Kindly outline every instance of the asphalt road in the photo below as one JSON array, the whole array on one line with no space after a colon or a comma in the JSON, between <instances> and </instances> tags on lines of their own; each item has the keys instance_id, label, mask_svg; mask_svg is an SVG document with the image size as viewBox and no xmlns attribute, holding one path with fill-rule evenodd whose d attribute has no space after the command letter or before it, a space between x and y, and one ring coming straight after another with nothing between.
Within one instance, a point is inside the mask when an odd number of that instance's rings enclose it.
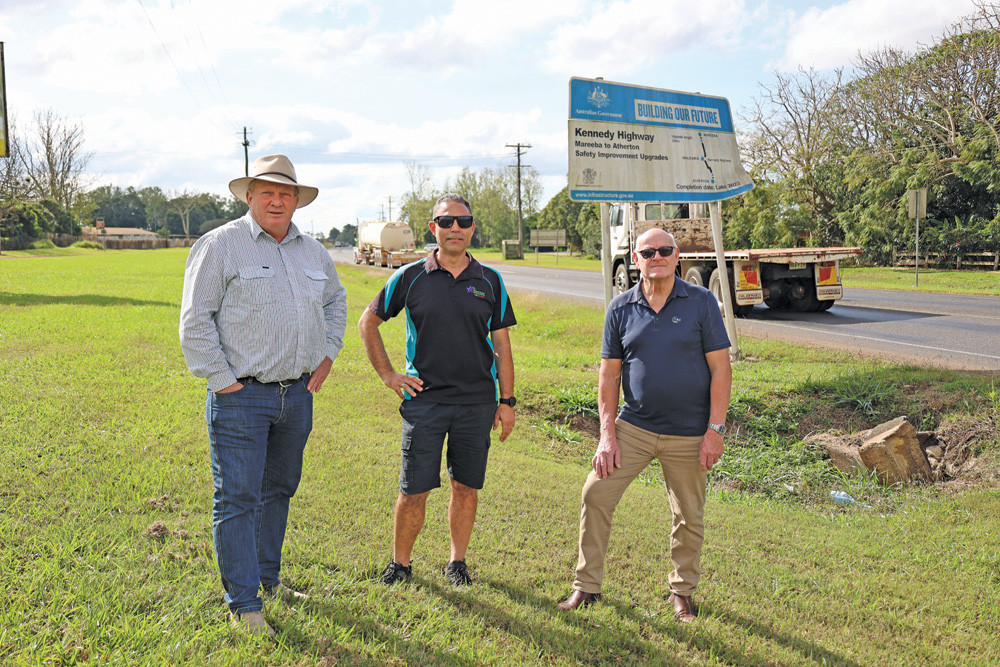
<instances>
[{"instance_id":1,"label":"asphalt road","mask_svg":"<svg viewBox=\"0 0 1000 667\"><path fill-rule=\"evenodd\" d=\"M853 288L847 283L844 288L845 296L829 310L821 313L795 313L771 310L762 305L755 307L747 318L737 318L737 337L747 336L850 351L860 355L929 366L1000 373L1000 298L994 297L910 292ZM500 271L509 290L535 291L563 296L600 305L604 302L601 275L597 272L497 264L496 268ZM332 254L337 261L351 262L350 251L333 250Z\"/></svg>"}]
</instances>

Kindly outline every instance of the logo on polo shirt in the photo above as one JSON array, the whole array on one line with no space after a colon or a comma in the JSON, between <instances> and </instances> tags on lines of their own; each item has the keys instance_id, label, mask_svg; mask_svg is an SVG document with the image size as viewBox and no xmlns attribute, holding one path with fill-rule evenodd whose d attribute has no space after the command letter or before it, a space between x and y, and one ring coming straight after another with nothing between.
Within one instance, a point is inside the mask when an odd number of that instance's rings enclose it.
<instances>
[{"instance_id":1,"label":"logo on polo shirt","mask_svg":"<svg viewBox=\"0 0 1000 667\"><path fill-rule=\"evenodd\" d=\"M681 318L678 316L673 316L671 320L674 324L677 324L681 322Z\"/></svg>"},{"instance_id":2,"label":"logo on polo shirt","mask_svg":"<svg viewBox=\"0 0 1000 667\"><path fill-rule=\"evenodd\" d=\"M485 298L486 294L485 292L477 290L472 286L467 287L467 292L477 297L481 298Z\"/></svg>"}]
</instances>

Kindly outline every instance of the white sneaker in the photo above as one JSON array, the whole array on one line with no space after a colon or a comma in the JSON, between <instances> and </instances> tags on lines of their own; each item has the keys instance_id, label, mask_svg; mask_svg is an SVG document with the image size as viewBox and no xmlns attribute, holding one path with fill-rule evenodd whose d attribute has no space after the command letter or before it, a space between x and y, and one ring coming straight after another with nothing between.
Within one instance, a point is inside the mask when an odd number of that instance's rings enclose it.
<instances>
[{"instance_id":1,"label":"white sneaker","mask_svg":"<svg viewBox=\"0 0 1000 667\"><path fill-rule=\"evenodd\" d=\"M252 635L261 635L265 634L270 637L274 637L276 633L267 623L261 611L240 614L231 612L231 621L233 626Z\"/></svg>"}]
</instances>

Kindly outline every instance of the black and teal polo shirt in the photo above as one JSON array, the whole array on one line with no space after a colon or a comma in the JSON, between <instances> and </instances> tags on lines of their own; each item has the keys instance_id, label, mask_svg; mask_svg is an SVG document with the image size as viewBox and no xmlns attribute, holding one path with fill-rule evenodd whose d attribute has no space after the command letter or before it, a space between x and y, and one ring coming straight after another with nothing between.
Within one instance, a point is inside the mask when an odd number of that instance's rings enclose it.
<instances>
[{"instance_id":1,"label":"black and teal polo shirt","mask_svg":"<svg viewBox=\"0 0 1000 667\"><path fill-rule=\"evenodd\" d=\"M473 404L497 401L497 372L490 332L516 325L516 320L502 278L496 270L481 264L469 255L470 265L456 278L437 263L436 251L423 260L403 266L394 273L368 307L371 312L385 321L404 311L406 318L406 373L423 379L423 390L414 399L450 404Z\"/></svg>"}]
</instances>

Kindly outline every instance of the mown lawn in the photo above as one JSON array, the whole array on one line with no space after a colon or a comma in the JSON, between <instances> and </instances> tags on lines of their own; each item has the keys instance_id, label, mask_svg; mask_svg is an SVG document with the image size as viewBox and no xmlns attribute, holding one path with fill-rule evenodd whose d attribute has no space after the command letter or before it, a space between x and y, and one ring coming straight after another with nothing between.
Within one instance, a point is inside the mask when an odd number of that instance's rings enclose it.
<instances>
[{"instance_id":1,"label":"mown lawn","mask_svg":"<svg viewBox=\"0 0 1000 667\"><path fill-rule=\"evenodd\" d=\"M603 604L583 613L557 613L554 603L569 591L575 559L579 494L594 443L590 432L602 310L513 294L520 324L512 333L518 377L519 423L510 440L495 445L468 561L475 586L452 591L440 574L447 555L446 491L432 493L426 529L417 542L414 584L387 589L374 580L390 556L392 511L398 477L398 401L371 372L353 325L331 379L320 394L303 482L292 507L283 578L313 595L301 608L274 603L265 611L280 633L275 641L243 637L229 630L210 543L211 479L203 418L204 386L184 369L176 334L185 249L0 258L0 572L0 664L518 665L625 664L763 665L990 664L1000 660L1000 494L994 477L1000 397L991 378L862 361L837 353L745 340L747 359L736 364L729 450L712 481L698 623L684 627L673 622L666 596L669 542L665 493L652 470L633 485L617 511ZM835 474L819 452L800 443L804 429L862 427L904 413L923 429L958 422L979 424L987 435L974 444L982 478L905 490L882 490L874 481ZM386 273L342 265L352 323L380 286ZM845 489L873 509L833 504L828 497L831 489ZM393 355L402 353L402 323L394 321L383 327Z\"/></svg>"}]
</instances>

